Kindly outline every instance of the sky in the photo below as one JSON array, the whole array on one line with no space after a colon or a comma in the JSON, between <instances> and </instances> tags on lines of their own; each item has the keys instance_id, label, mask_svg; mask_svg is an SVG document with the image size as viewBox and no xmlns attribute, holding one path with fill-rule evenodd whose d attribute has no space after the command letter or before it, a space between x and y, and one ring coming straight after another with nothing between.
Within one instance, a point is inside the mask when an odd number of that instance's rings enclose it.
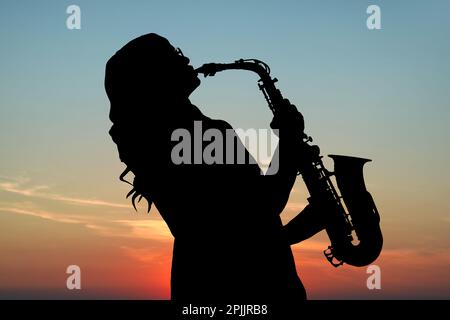
<instances>
[{"instance_id":1,"label":"sky","mask_svg":"<svg viewBox=\"0 0 450 320\"><path fill-rule=\"evenodd\" d=\"M105 62L120 48L135 37L152 32L165 36L189 58L195 68L206 62L230 62L240 58L258 58L268 63L281 91L304 115L307 132L321 148L323 154L353 155L373 159L365 168L365 181L380 211L384 242L383 252L374 263L381 270L381 290L368 290L366 283L368 270L345 265L335 270L321 253L329 244L325 232L292 247L298 272L311 299L450 299L450 174L448 168L450 153L448 123L450 119L450 1L440 1L225 1L16 1L2 0L0 7L0 299L26 298L169 299L172 236L155 208L147 216L143 205L136 214L125 196L130 189L117 178L125 167L119 160L116 147L109 136L109 102L103 88ZM207 116L226 120L236 128L268 128L271 115L257 87L255 74L232 71L203 80L191 99ZM281 218L287 222L304 207L308 194L299 178ZM73 264L81 267L82 290L67 290L66 267ZM366 9L373 3L381 8L381 30L368 30ZM67 6L77 4L81 10L81 30L66 28ZM326 159L327 168L332 168L332 162Z\"/></svg>"}]
</instances>

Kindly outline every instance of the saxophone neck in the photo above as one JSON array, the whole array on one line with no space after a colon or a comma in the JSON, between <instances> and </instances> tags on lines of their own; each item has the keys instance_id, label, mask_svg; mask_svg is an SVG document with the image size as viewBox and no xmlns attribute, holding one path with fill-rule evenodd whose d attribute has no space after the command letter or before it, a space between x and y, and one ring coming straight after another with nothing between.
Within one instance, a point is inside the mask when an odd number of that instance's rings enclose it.
<instances>
[{"instance_id":1,"label":"saxophone neck","mask_svg":"<svg viewBox=\"0 0 450 320\"><path fill-rule=\"evenodd\" d=\"M218 72L226 70L244 70L251 71L257 74L260 78L258 82L259 89L261 90L272 112L275 113L282 103L283 98L280 91L275 87L275 83L279 80L270 76L270 68L267 64L260 60L254 59L240 59L230 63L208 63L203 65L195 70L198 74L203 73L204 77L213 76Z\"/></svg>"},{"instance_id":2,"label":"saxophone neck","mask_svg":"<svg viewBox=\"0 0 450 320\"><path fill-rule=\"evenodd\" d=\"M194 70L198 73L202 73L205 77L210 76L214 76L218 72L226 70L245 70L252 71L256 73L260 76L261 80L265 81L270 78L270 70L269 66L265 63L259 60L255 59L240 59L230 63L207 63Z\"/></svg>"}]
</instances>

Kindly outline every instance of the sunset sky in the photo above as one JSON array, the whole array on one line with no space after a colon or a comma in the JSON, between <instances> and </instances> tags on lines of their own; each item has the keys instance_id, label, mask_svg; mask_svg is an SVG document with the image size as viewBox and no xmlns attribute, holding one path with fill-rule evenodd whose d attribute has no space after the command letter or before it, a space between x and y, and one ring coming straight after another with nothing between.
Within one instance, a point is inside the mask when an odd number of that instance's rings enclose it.
<instances>
[{"instance_id":1,"label":"sunset sky","mask_svg":"<svg viewBox=\"0 0 450 320\"><path fill-rule=\"evenodd\" d=\"M155 208L146 216L144 203L136 214L126 196L130 187L117 179L124 168L109 134L109 102L103 88L105 62L122 46L139 35L154 32L166 37L187 56L195 68L206 62L230 62L240 58L258 58L269 64L282 92L304 115L307 132L321 148L323 154L353 155L373 159L365 168L365 179L380 211L385 243L382 253L374 263L381 268L381 290L367 290L367 269L345 266L334 269L321 253L329 245L325 232L293 247L298 272L311 299L450 299L450 145L448 141L450 134L450 1L440 1L222 1L22 1L2 0L0 6L0 298L106 298L169 299L172 236ZM207 116L226 120L236 128L268 128L272 116L256 84L257 76L247 72L231 71L204 80L191 99ZM285 223L304 207L308 195L300 178L281 217ZM66 288L66 267L73 264L81 267L83 289L70 291ZM366 7L371 4L380 5L382 30L368 30ZM71 3L81 7L81 30L68 30L66 9ZM332 164L327 158L326 165L332 170Z\"/></svg>"}]
</instances>

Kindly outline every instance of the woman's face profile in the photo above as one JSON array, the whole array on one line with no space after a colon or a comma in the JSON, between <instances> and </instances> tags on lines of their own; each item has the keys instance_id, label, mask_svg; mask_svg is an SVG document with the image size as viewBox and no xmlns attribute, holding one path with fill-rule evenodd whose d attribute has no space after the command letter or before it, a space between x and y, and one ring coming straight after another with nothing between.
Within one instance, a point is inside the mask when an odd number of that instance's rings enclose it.
<instances>
[{"instance_id":1,"label":"woman's face profile","mask_svg":"<svg viewBox=\"0 0 450 320\"><path fill-rule=\"evenodd\" d=\"M192 65L189 64L190 61L189 58L185 57L180 49L176 48L170 56L169 62L170 66L170 70L174 79L170 79L170 73L169 78L175 87L178 87L186 96L187 99L191 93L200 85L200 80L197 73Z\"/></svg>"}]
</instances>

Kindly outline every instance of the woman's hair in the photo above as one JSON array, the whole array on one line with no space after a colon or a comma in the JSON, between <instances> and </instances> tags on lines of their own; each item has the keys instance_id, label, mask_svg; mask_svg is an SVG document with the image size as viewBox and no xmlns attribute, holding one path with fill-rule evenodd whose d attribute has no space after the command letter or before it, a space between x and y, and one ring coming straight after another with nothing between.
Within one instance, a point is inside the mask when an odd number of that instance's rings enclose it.
<instances>
[{"instance_id":1,"label":"woman's hair","mask_svg":"<svg viewBox=\"0 0 450 320\"><path fill-rule=\"evenodd\" d=\"M113 124L109 132L118 149L120 160L127 166L119 178L133 187L126 197L131 197L133 206L136 210L136 198L138 202L144 197L148 203L148 213L150 210L152 202L148 184L144 179L142 173L145 162L140 153L145 137L144 128L148 127L149 123L158 111L158 107L162 100L165 82L165 60L170 59L171 55L175 50L168 40L154 33L150 33L137 38L131 41L113 55L106 64L105 79L105 89L111 105L109 117ZM125 180L125 176L131 171L135 175L133 183Z\"/></svg>"},{"instance_id":2,"label":"woman's hair","mask_svg":"<svg viewBox=\"0 0 450 320\"><path fill-rule=\"evenodd\" d=\"M142 183L141 176L135 175L133 182L133 183L128 182L130 181L125 180L125 176L133 169L127 166L126 168L119 177L120 180L131 185L133 187L132 188L127 195L126 198L132 196L131 200L134 208L137 212L136 203L136 199L138 199L138 203L143 199L141 198L145 198L148 204L147 213L149 213L153 202L150 195L148 191Z\"/></svg>"}]
</instances>

